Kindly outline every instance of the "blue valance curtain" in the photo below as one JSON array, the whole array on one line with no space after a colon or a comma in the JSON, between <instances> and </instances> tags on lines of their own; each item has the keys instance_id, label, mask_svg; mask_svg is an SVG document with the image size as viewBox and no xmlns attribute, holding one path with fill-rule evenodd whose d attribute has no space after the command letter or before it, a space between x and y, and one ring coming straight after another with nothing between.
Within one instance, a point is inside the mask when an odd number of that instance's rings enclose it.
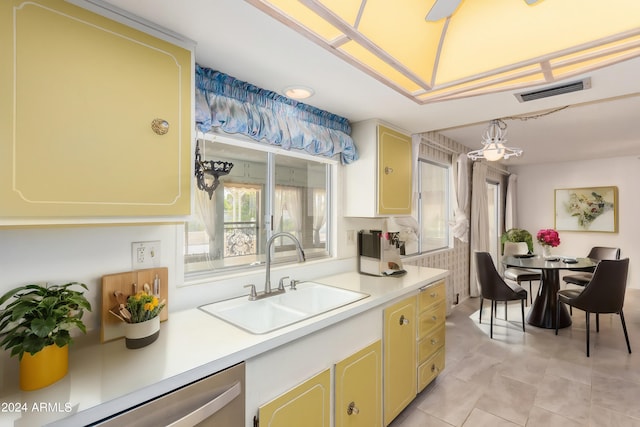
<instances>
[{"instance_id":1,"label":"blue valance curtain","mask_svg":"<svg viewBox=\"0 0 640 427\"><path fill-rule=\"evenodd\" d=\"M339 154L343 164L351 163L358 158L357 150L350 135L351 128L347 119L241 81L218 71L196 65L196 123L200 131L207 132L213 127L218 127L228 133L240 133L258 141L263 140L271 144L278 145L285 149L295 148L304 150L311 154L332 157Z\"/></svg>"}]
</instances>

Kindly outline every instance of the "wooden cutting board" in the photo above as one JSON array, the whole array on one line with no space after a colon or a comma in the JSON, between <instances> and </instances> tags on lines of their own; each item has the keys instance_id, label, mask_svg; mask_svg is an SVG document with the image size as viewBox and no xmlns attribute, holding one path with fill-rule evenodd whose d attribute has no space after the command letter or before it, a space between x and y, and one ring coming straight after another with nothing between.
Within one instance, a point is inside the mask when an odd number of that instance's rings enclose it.
<instances>
[{"instance_id":1,"label":"wooden cutting board","mask_svg":"<svg viewBox=\"0 0 640 427\"><path fill-rule=\"evenodd\" d=\"M102 278L102 296L101 319L101 342L105 342L124 337L124 331L123 322L110 313L109 310L119 313L118 308L119 307L114 292L119 291L127 297L133 294L137 291L142 291L145 283L147 283L152 291L154 280L157 275L160 282L159 293L159 301L165 299L166 303L164 308L160 314L160 320L164 321L168 319L168 268L164 267L154 268L105 275Z\"/></svg>"}]
</instances>

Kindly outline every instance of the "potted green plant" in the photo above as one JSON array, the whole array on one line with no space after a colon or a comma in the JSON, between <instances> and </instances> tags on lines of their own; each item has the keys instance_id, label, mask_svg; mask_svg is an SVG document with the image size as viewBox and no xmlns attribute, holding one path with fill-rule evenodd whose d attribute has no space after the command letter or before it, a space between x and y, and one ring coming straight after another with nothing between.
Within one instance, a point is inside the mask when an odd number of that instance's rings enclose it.
<instances>
[{"instance_id":1,"label":"potted green plant","mask_svg":"<svg viewBox=\"0 0 640 427\"><path fill-rule=\"evenodd\" d=\"M502 234L501 239L501 253L504 253L504 242L526 242L528 249L529 253L533 253L533 239L531 233L523 229L514 228L508 230Z\"/></svg>"},{"instance_id":2,"label":"potted green plant","mask_svg":"<svg viewBox=\"0 0 640 427\"><path fill-rule=\"evenodd\" d=\"M6 304L0 311L0 346L11 351L11 356L17 356L20 361L20 387L24 390L32 390L49 385L65 376L68 369L68 345L72 340L70 331L77 328L86 334L86 328L81 319L85 310L91 311L91 305L84 296L84 292L70 289L73 285L88 289L86 285L78 282L72 282L67 284L46 286L31 284L12 289L0 297L0 307ZM40 361L45 366L39 366Z\"/></svg>"}]
</instances>

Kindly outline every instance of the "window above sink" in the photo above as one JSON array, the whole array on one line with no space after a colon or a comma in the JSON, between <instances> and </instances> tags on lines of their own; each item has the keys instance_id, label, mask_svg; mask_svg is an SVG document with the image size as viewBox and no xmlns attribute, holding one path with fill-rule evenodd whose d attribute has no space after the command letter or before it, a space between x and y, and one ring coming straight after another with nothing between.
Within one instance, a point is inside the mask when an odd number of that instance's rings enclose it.
<instances>
[{"instance_id":1,"label":"window above sink","mask_svg":"<svg viewBox=\"0 0 640 427\"><path fill-rule=\"evenodd\" d=\"M220 183L210 199L207 193L194 187L195 205L193 218L185 226L184 262L186 275L192 277L248 268L265 263L265 243L272 234L283 230L295 235L302 244L308 259L330 257L330 210L333 205L330 181L335 165L334 161L247 142L234 138L207 134L207 139L198 140L203 160L222 161L233 163L230 173L219 178ZM294 244L285 239L277 239L273 256L274 263L297 262Z\"/></svg>"}]
</instances>

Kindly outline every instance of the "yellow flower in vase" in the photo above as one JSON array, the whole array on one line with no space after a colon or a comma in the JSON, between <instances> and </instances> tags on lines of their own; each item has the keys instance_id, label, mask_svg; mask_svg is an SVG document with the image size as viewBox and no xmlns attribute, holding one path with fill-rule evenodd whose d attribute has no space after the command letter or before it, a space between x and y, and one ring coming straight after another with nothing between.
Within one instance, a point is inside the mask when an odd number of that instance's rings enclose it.
<instances>
[{"instance_id":1,"label":"yellow flower in vase","mask_svg":"<svg viewBox=\"0 0 640 427\"><path fill-rule=\"evenodd\" d=\"M139 292L128 297L126 307L130 314L130 318L125 325L125 341L127 348L132 349L140 348L148 345L152 343L158 338L160 330L160 323L159 314L165 305L165 301L159 302L157 297L150 294L146 290L143 292Z\"/></svg>"},{"instance_id":2,"label":"yellow flower in vase","mask_svg":"<svg viewBox=\"0 0 640 427\"><path fill-rule=\"evenodd\" d=\"M146 321L158 316L165 305L164 301L160 303L156 296L143 292L139 292L136 294L130 296L127 300L127 308L131 315L130 323L138 323Z\"/></svg>"}]
</instances>

